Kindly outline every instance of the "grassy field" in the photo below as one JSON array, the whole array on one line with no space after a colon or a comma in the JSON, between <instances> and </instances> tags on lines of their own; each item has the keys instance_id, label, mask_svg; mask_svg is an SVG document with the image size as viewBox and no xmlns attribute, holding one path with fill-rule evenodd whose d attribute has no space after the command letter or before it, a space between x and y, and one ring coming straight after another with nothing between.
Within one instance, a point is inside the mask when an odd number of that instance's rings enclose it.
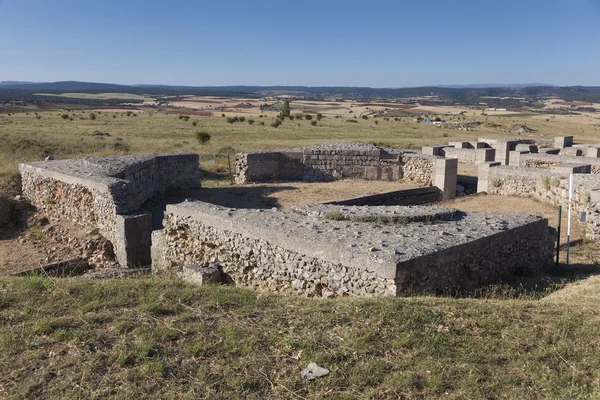
<instances>
[{"instance_id":1,"label":"grassy field","mask_svg":"<svg viewBox=\"0 0 600 400\"><path fill-rule=\"evenodd\" d=\"M442 129L430 124L414 122L412 117L404 117L398 121L381 118L358 119L358 123L346 123L347 117L328 116L312 125L315 120L287 120L277 128L270 126L276 113L266 113L264 118L246 117L255 120L251 126L248 122L227 123L227 118L191 116L187 121L177 116L149 111L122 112L102 111L47 111L0 114L0 174L15 173L20 162L39 160L50 154L58 158L63 158L102 154L123 154L153 152L178 152L189 151L210 155L227 146L240 150L298 147L316 143L336 141L360 141L398 147L421 147L425 145L445 143L450 140L475 140L479 136L495 136L506 137L519 136L513 125L525 124L536 131L530 135L536 137L551 137L559 135L574 135L577 141L600 142L600 127L587 123L579 123L576 117L567 121L520 118L493 117L471 116L464 118L485 123L472 132ZM208 132L212 138L208 145L200 145L193 136L198 131ZM458 122L460 117L450 116L445 118L450 122ZM97 131L111 135L95 135ZM95 119L89 119L93 112Z\"/></svg>"},{"instance_id":2,"label":"grassy field","mask_svg":"<svg viewBox=\"0 0 600 400\"><path fill-rule=\"evenodd\" d=\"M591 399L600 397L600 323L597 305L600 281L593 279L570 289L576 295L538 300L529 295L516 299L400 298L321 300L263 294L226 286L193 287L178 281L146 279L91 282L76 279L18 278L0 280L0 361L3 365L0 380L0 394L12 398L104 398L127 399L147 398L292 399L432 399ZM299 373L311 360L332 371L329 375L312 382L302 381ZM579 291L591 294L587 297L578 296Z\"/></svg>"}]
</instances>

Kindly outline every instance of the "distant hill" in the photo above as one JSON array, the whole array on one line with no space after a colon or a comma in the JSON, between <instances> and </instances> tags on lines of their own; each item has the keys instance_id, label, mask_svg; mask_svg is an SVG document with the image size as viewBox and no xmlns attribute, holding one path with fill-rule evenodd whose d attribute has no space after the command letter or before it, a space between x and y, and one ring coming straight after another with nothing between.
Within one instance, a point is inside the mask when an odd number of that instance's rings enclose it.
<instances>
[{"instance_id":1,"label":"distant hill","mask_svg":"<svg viewBox=\"0 0 600 400\"><path fill-rule=\"evenodd\" d=\"M112 92L119 93L145 94L164 97L186 95L254 98L269 95L291 94L311 99L330 98L340 98L369 101L420 98L422 103L424 97L448 104L476 105L483 101L482 98L525 98L529 104L548 97L559 97L568 101L577 100L595 102L600 102L600 87L590 87L582 86L562 87L545 84L483 84L452 86L440 86L397 88L339 87L277 86L180 86L158 85L121 85L117 84L71 81L38 83L5 81L0 84L0 98L33 98L36 92L55 94L67 92L98 93ZM519 100L505 101L497 100L498 105L518 107L524 105Z\"/></svg>"},{"instance_id":2,"label":"distant hill","mask_svg":"<svg viewBox=\"0 0 600 400\"><path fill-rule=\"evenodd\" d=\"M508 88L531 87L555 87L555 85L543 83L523 83L521 84L479 84L457 85L437 85L437 87L450 88Z\"/></svg>"},{"instance_id":3,"label":"distant hill","mask_svg":"<svg viewBox=\"0 0 600 400\"><path fill-rule=\"evenodd\" d=\"M23 81L0 81L0 87L3 86L10 86L26 84L31 84L35 82Z\"/></svg>"}]
</instances>

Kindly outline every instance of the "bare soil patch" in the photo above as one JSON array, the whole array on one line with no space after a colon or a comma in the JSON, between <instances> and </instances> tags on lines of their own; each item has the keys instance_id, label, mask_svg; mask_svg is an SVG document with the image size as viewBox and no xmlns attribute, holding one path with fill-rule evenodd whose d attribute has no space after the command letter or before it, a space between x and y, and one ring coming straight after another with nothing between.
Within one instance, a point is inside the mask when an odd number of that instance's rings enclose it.
<instances>
[{"instance_id":1,"label":"bare soil patch","mask_svg":"<svg viewBox=\"0 0 600 400\"><path fill-rule=\"evenodd\" d=\"M383 107L387 108L406 109L410 109L418 107L416 105L400 104L395 104L375 103L364 103L357 106L362 107Z\"/></svg>"},{"instance_id":2,"label":"bare soil patch","mask_svg":"<svg viewBox=\"0 0 600 400\"><path fill-rule=\"evenodd\" d=\"M171 114L188 115L207 116L212 116L213 114L212 112L208 111L191 111L188 109L184 110L178 111L167 111L166 114Z\"/></svg>"}]
</instances>

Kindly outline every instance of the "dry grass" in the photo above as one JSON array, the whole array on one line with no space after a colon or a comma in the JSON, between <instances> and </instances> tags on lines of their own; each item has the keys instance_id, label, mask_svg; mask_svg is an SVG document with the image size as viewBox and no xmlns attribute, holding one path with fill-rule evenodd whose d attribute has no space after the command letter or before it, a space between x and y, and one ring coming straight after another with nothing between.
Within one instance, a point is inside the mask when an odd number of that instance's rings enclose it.
<instances>
[{"instance_id":1,"label":"dry grass","mask_svg":"<svg viewBox=\"0 0 600 400\"><path fill-rule=\"evenodd\" d=\"M600 393L600 358L595 356L600 350L597 332L599 322L596 308L582 307L576 301L484 300L437 298L392 298L320 300L259 294L231 287L193 287L177 281L147 279L94 282L72 279L21 278L0 280L0 362L3 366L0 381L2 395L12 398L143 398L179 399L190 398L253 399L276 398L337 399L516 398L596 398ZM330 375L313 382L301 381L300 372L311 360L331 370Z\"/></svg>"},{"instance_id":2,"label":"dry grass","mask_svg":"<svg viewBox=\"0 0 600 400\"><path fill-rule=\"evenodd\" d=\"M535 135L546 137L573 133L578 141L598 142L598 127L584 123L578 123L576 118L566 122L524 118L487 117L491 121L506 125L506 129L481 126L477 131L469 132L453 130L443 130L430 124L412 122L411 118L404 118L400 121L386 120L382 118L362 120L355 124L346 123L344 118L326 117L315 126L306 120L286 120L278 129L269 126L274 117L256 118L254 124L241 123L229 124L223 117L193 117L188 121L180 120L177 115L169 115L147 111L135 111L130 117L124 112L95 111L97 118L93 121L88 118L90 111L67 113L72 120L60 118L63 112L38 112L40 119L33 113L0 114L0 173L15 172L19 162L43 159L48 153L60 158L97 154L114 154L152 152L173 152L190 151L210 155L221 147L230 146L237 150L269 149L301 146L334 141L360 141L398 147L417 146L444 143L450 140L475 140L479 136L519 136L513 132L508 132L509 125L523 123L537 130ZM207 131L212 137L210 145L199 145L193 137L196 131ZM111 136L94 136L95 131L108 132ZM471 117L467 118L484 121L484 117Z\"/></svg>"}]
</instances>

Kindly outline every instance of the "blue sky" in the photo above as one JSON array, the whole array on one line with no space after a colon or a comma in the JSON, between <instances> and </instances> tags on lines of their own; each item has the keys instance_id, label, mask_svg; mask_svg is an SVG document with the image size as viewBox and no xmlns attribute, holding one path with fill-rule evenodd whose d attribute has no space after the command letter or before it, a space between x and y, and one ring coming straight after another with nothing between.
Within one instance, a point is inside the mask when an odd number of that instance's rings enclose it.
<instances>
[{"instance_id":1,"label":"blue sky","mask_svg":"<svg viewBox=\"0 0 600 400\"><path fill-rule=\"evenodd\" d=\"M43 81L74 80L130 84L143 83L189 85L287 85L396 87L444 84L507 83L541 82L562 85L600 85L600 0L516 0L493 1L472 0L454 1L384 0L369 2L326 0L274 1L112 0L0 0L0 80L20 80Z\"/></svg>"}]
</instances>

